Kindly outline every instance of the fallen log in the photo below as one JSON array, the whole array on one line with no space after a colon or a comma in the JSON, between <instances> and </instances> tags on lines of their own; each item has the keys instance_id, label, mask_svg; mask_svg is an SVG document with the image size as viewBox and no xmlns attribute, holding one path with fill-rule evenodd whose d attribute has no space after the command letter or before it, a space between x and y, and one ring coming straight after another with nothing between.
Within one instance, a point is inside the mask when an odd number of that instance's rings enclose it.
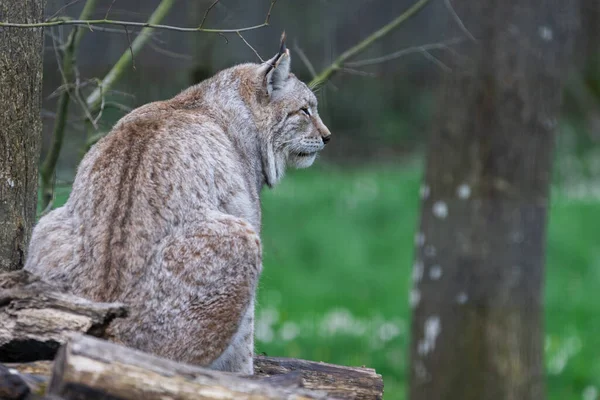
<instances>
[{"instance_id":1,"label":"fallen log","mask_svg":"<svg viewBox=\"0 0 600 400\"><path fill-rule=\"evenodd\" d=\"M286 358L256 356L254 362L254 374L259 377L274 376L296 372L301 372L303 388L326 391L330 396L348 399L381 399L383 395L384 384L381 376L373 369L341 366L325 363Z\"/></svg>"},{"instance_id":2,"label":"fallen log","mask_svg":"<svg viewBox=\"0 0 600 400\"><path fill-rule=\"evenodd\" d=\"M60 346L64 345L76 333L83 333L102 338L106 329L115 318L126 317L126 308L120 303L96 303L64 293L65 289L45 282L25 271L0 274L0 361L9 367L18 370L24 377L33 393L40 394L45 392L52 365L49 361L38 360L53 360ZM348 367L294 359L256 356L254 363L255 375L247 378L278 387L303 388L327 393L331 397L362 400L383 398L383 379L373 369Z\"/></svg>"},{"instance_id":3,"label":"fallen log","mask_svg":"<svg viewBox=\"0 0 600 400\"><path fill-rule=\"evenodd\" d=\"M281 386L303 387L307 389L325 392L330 396L344 399L367 400L381 399L383 395L383 381L381 376L372 369L347 367L330 364L287 358L256 356L254 362L255 375L249 378ZM6 364L6 366L30 377L27 381L30 385L33 392L39 394L44 393L52 370L52 363L48 360L35 362Z\"/></svg>"},{"instance_id":4,"label":"fallen log","mask_svg":"<svg viewBox=\"0 0 600 400\"><path fill-rule=\"evenodd\" d=\"M109 324L116 318L126 316L125 305L118 303L95 303L82 298L64 293L64 288L47 283L26 271L18 271L0 274L0 362L23 362L39 360L51 360L60 346L67 342L73 333L83 333L102 338Z\"/></svg>"},{"instance_id":5,"label":"fallen log","mask_svg":"<svg viewBox=\"0 0 600 400\"><path fill-rule=\"evenodd\" d=\"M60 349L55 360L47 393L69 400L85 398L90 400L107 398L156 400L171 398L184 400L193 399L331 399L326 393L297 388L280 387L270 383L249 379L232 374L179 363L151 355L119 345L80 334Z\"/></svg>"}]
</instances>

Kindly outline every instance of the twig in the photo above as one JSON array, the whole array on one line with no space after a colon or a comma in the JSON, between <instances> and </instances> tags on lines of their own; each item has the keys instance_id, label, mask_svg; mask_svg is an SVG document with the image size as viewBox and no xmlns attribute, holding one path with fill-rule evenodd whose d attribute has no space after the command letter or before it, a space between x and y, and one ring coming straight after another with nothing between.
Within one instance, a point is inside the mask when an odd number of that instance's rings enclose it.
<instances>
[{"instance_id":1,"label":"twig","mask_svg":"<svg viewBox=\"0 0 600 400\"><path fill-rule=\"evenodd\" d=\"M356 45L342 53L330 66L326 68L309 83L309 87L313 88L318 86L329 79L329 78L343 67L347 60L361 53L376 41L387 35L403 23L421 10L430 0L419 0L408 9L389 23L373 33Z\"/></svg>"},{"instance_id":2,"label":"twig","mask_svg":"<svg viewBox=\"0 0 600 400\"><path fill-rule=\"evenodd\" d=\"M440 60L427 51L423 51L422 53L424 57L436 64L439 67L446 72L452 72L452 69L445 64Z\"/></svg>"},{"instance_id":3,"label":"twig","mask_svg":"<svg viewBox=\"0 0 600 400\"><path fill-rule=\"evenodd\" d=\"M339 70L342 72L349 73L347 74L352 74L360 76L371 77L375 77L376 75L375 73L364 71L354 69L345 67L343 67Z\"/></svg>"},{"instance_id":4,"label":"twig","mask_svg":"<svg viewBox=\"0 0 600 400\"><path fill-rule=\"evenodd\" d=\"M269 25L270 21L271 14L274 6L277 1L278 0L272 0L270 6L265 20L264 25Z\"/></svg>"},{"instance_id":5,"label":"twig","mask_svg":"<svg viewBox=\"0 0 600 400\"><path fill-rule=\"evenodd\" d=\"M81 95L81 90L82 86L81 84L79 70L74 63L73 68L75 75L75 82L74 86L73 95L76 101L82 109L87 120L92 123L94 129L98 129L96 122L86 104Z\"/></svg>"},{"instance_id":6,"label":"twig","mask_svg":"<svg viewBox=\"0 0 600 400\"><path fill-rule=\"evenodd\" d=\"M41 115L43 119L48 119L55 120L56 118L56 113L52 111L46 109L42 109L41 111ZM72 120L70 119L66 121L67 125L71 126L75 128L80 128L81 126L81 122L76 120Z\"/></svg>"},{"instance_id":7,"label":"twig","mask_svg":"<svg viewBox=\"0 0 600 400\"><path fill-rule=\"evenodd\" d=\"M448 10L460 28L464 33L470 39L474 42L477 42L477 40L470 32L465 26L461 19L456 12L451 3L450 0L444 0L444 2Z\"/></svg>"},{"instance_id":8,"label":"twig","mask_svg":"<svg viewBox=\"0 0 600 400\"><path fill-rule=\"evenodd\" d=\"M262 63L264 63L264 61L262 57L259 54L246 40L241 34L240 32L237 32L237 34L248 47L252 50Z\"/></svg>"},{"instance_id":9,"label":"twig","mask_svg":"<svg viewBox=\"0 0 600 400\"><path fill-rule=\"evenodd\" d=\"M360 67L377 64L396 59L406 55L411 54L440 49L448 49L449 46L459 44L465 40L462 38L455 38L439 43L434 43L411 47L397 51L393 53L379 57L351 62L347 62L345 65L349 67Z\"/></svg>"},{"instance_id":10,"label":"twig","mask_svg":"<svg viewBox=\"0 0 600 400\"><path fill-rule=\"evenodd\" d=\"M115 89L111 89L107 90L102 91L106 94L112 94L131 99L133 101L137 100L136 99L136 95L132 93ZM103 81L99 79L96 79L95 81L97 85L100 85Z\"/></svg>"},{"instance_id":11,"label":"twig","mask_svg":"<svg viewBox=\"0 0 600 400\"><path fill-rule=\"evenodd\" d=\"M99 109L102 101L102 96L110 90L114 84L123 74L131 64L134 56L138 54L152 35L152 28L147 27L141 30L139 34L133 41L127 50L121 56L94 91L87 97L86 102L89 109L94 113ZM174 0L162 0L148 20L149 25L153 25L163 20L174 4Z\"/></svg>"},{"instance_id":12,"label":"twig","mask_svg":"<svg viewBox=\"0 0 600 400\"><path fill-rule=\"evenodd\" d=\"M169 50L166 49L162 47L158 44L153 42L148 43L148 45L152 49L158 53L163 54L168 57L174 58L175 59L179 59L187 61L191 61L192 59L191 55L176 52Z\"/></svg>"},{"instance_id":13,"label":"twig","mask_svg":"<svg viewBox=\"0 0 600 400\"><path fill-rule=\"evenodd\" d=\"M294 50L298 55L308 70L311 75L311 79L317 76L316 70L302 49L298 46L296 42L294 42Z\"/></svg>"},{"instance_id":14,"label":"twig","mask_svg":"<svg viewBox=\"0 0 600 400\"><path fill-rule=\"evenodd\" d=\"M251 26L234 29L220 29L192 27L185 27L157 24L146 22L141 22L101 19L92 20L88 19L66 20L68 19L57 19L57 20L35 23L22 23L0 22L0 27L19 28L31 28L42 27L63 26L70 25L91 27L97 25L114 25L132 27L136 27L183 32L195 32L218 33L234 33L255 30L270 25L266 22Z\"/></svg>"},{"instance_id":15,"label":"twig","mask_svg":"<svg viewBox=\"0 0 600 400\"><path fill-rule=\"evenodd\" d=\"M113 28L96 26L94 28L94 32L104 32L111 33L124 34L126 30L122 29ZM134 33L133 30L132 33Z\"/></svg>"},{"instance_id":16,"label":"twig","mask_svg":"<svg viewBox=\"0 0 600 400\"><path fill-rule=\"evenodd\" d=\"M57 10L53 15L48 18L48 20L52 20L55 17L61 12L72 5L82 0L72 0L72 1L64 5Z\"/></svg>"},{"instance_id":17,"label":"twig","mask_svg":"<svg viewBox=\"0 0 600 400\"><path fill-rule=\"evenodd\" d=\"M116 1L117 0L113 0L110 5L106 12L104 19L108 19L109 14L113 6Z\"/></svg>"},{"instance_id":18,"label":"twig","mask_svg":"<svg viewBox=\"0 0 600 400\"><path fill-rule=\"evenodd\" d=\"M214 6L218 5L216 4L221 0L215 0L206 10L202 20L199 26L199 28L203 28L205 22L208 15Z\"/></svg>"},{"instance_id":19,"label":"twig","mask_svg":"<svg viewBox=\"0 0 600 400\"><path fill-rule=\"evenodd\" d=\"M135 60L133 50L131 46L131 38L127 27L124 27L127 38L132 61L132 69L135 70L136 70L135 64Z\"/></svg>"},{"instance_id":20,"label":"twig","mask_svg":"<svg viewBox=\"0 0 600 400\"><path fill-rule=\"evenodd\" d=\"M105 103L106 105L105 98L105 97L103 93L102 82L100 82L98 83L101 94L101 99L100 109L97 116L94 121L94 124L97 124L101 117L105 108Z\"/></svg>"},{"instance_id":21,"label":"twig","mask_svg":"<svg viewBox=\"0 0 600 400\"><path fill-rule=\"evenodd\" d=\"M150 18L147 23L140 23L140 26L145 26L132 43L131 48L134 55L138 54L149 38L154 28L164 25L157 25L162 20L173 5L174 0L162 0ZM107 93L121 76L129 65L131 58L129 54L124 53L104 78L101 83L105 93ZM181 28L185 31L193 31L212 32L220 34L227 33L238 33L263 27L269 24L271 12L277 0L272 0L264 23L253 27L227 30L216 30L192 28ZM88 96L87 101L88 106L92 112L98 109L101 102L101 91L97 88Z\"/></svg>"},{"instance_id":22,"label":"twig","mask_svg":"<svg viewBox=\"0 0 600 400\"><path fill-rule=\"evenodd\" d=\"M109 101L105 102L105 108L113 108L121 111L126 113L131 111L132 109L131 107L114 101Z\"/></svg>"},{"instance_id":23,"label":"twig","mask_svg":"<svg viewBox=\"0 0 600 400\"><path fill-rule=\"evenodd\" d=\"M120 15L122 15L129 16L135 18L143 18L144 14L142 13L143 12L124 9L117 9L114 11ZM105 9L101 8L97 8L98 12L106 12L110 9L109 8L105 8ZM112 13L112 8L111 11ZM69 18L64 18L67 19Z\"/></svg>"},{"instance_id":24,"label":"twig","mask_svg":"<svg viewBox=\"0 0 600 400\"><path fill-rule=\"evenodd\" d=\"M42 199L42 208L46 209L52 200L53 196L52 178L55 174L56 166L62 145L66 123L71 92L68 87L61 95L58 102L51 146L40 168ZM74 74L74 57L75 51L86 30L76 28L70 34L64 50L64 54L61 67L60 62L59 64L64 85L68 85L73 80ZM91 15L96 5L97 0L88 0L85 5L81 13L81 18L86 19Z\"/></svg>"}]
</instances>

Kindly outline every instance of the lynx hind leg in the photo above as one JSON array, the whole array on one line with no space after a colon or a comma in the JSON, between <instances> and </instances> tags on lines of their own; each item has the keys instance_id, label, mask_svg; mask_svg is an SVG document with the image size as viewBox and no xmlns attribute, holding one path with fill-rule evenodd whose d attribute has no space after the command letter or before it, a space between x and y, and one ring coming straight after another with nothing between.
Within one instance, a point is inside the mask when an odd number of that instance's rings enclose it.
<instances>
[{"instance_id":1,"label":"lynx hind leg","mask_svg":"<svg viewBox=\"0 0 600 400\"><path fill-rule=\"evenodd\" d=\"M52 211L41 219L34 228L25 265L25 269L40 276L45 279L63 284L70 282L68 275L70 270L77 264L75 259L76 253L76 247L78 242L75 231L73 233L73 223L65 208L61 207Z\"/></svg>"},{"instance_id":2,"label":"lynx hind leg","mask_svg":"<svg viewBox=\"0 0 600 400\"><path fill-rule=\"evenodd\" d=\"M221 215L219 217L185 229L179 234L168 238L161 252L153 264L156 270L151 272L157 289L152 295L162 292L160 296L166 300L158 304L147 305L152 320L142 324L150 327L155 323L159 324L161 332L154 338L151 351L176 360L233 372L252 374L252 332L247 332L248 325L252 329L253 301L261 267L261 244L258 236L251 226L242 219ZM214 365L210 365L225 353L228 359ZM158 331L155 325L152 330Z\"/></svg>"}]
</instances>

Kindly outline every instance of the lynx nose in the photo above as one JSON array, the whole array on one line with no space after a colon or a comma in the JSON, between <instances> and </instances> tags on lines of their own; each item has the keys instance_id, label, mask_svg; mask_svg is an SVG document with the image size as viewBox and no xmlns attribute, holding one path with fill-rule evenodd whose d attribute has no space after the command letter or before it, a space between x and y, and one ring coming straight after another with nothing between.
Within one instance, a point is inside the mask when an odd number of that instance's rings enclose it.
<instances>
[{"instance_id":1,"label":"lynx nose","mask_svg":"<svg viewBox=\"0 0 600 400\"><path fill-rule=\"evenodd\" d=\"M331 134L330 134L326 136L324 136L322 137L323 143L326 144L330 141L331 137Z\"/></svg>"}]
</instances>

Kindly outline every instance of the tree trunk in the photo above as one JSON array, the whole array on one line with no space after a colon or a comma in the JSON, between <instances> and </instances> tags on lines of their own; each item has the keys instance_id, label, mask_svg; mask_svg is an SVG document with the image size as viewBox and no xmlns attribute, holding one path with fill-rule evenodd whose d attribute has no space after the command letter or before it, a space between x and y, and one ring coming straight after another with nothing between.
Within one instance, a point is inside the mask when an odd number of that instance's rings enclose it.
<instances>
[{"instance_id":1,"label":"tree trunk","mask_svg":"<svg viewBox=\"0 0 600 400\"><path fill-rule=\"evenodd\" d=\"M43 28L27 29L6 29L0 29L0 140L0 271L8 271L23 268L27 248L36 214L38 171L38 164L42 126L40 114L41 106L43 39ZM44 0L29 0L17 2L10 0L0 0L0 20L18 23L37 22L43 19Z\"/></svg>"},{"instance_id":2,"label":"tree trunk","mask_svg":"<svg viewBox=\"0 0 600 400\"><path fill-rule=\"evenodd\" d=\"M414 268L414 288L410 295L413 308L410 383L410 400L443 399L481 400L490 399L539 400L545 397L543 378L543 273L546 227L554 136L561 99L561 87L572 39L572 31L577 22L575 2L546 0L467 0L453 2L457 13L478 42L459 50L465 61L445 77L427 156L426 174L423 185L420 229L416 236L416 258Z\"/></svg>"}]
</instances>

